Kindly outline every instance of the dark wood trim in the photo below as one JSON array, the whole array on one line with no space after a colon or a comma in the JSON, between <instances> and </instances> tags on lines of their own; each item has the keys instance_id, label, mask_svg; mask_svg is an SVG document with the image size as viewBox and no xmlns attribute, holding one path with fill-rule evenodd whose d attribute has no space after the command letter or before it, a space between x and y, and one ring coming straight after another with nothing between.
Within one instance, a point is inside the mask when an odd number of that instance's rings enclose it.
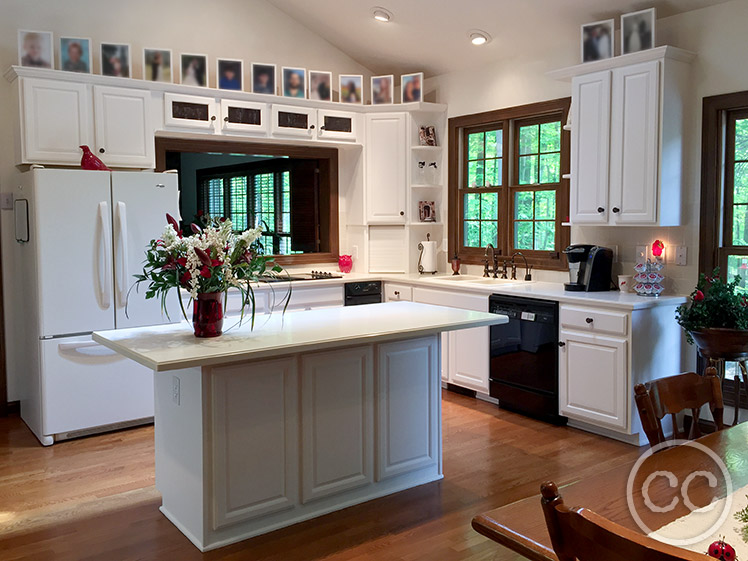
<instances>
[{"instance_id":1,"label":"dark wood trim","mask_svg":"<svg viewBox=\"0 0 748 561\"><path fill-rule=\"evenodd\" d=\"M20 401L14 400L15 401L10 401L6 403L5 416L10 415L20 415Z\"/></svg>"},{"instance_id":2,"label":"dark wood trim","mask_svg":"<svg viewBox=\"0 0 748 561\"><path fill-rule=\"evenodd\" d=\"M6 363L7 357L6 350L5 327L4 302L3 282L2 257L2 253L0 250L0 416L6 416L9 412L7 397L7 370Z\"/></svg>"},{"instance_id":3,"label":"dark wood trim","mask_svg":"<svg viewBox=\"0 0 748 561\"><path fill-rule=\"evenodd\" d=\"M321 242L322 252L296 255L277 256L274 261L280 265L298 265L328 262L337 263L339 255L339 154L336 148L274 144L251 141L204 139L200 138L192 139L161 137L157 136L155 140L156 160L156 171L166 171L166 152L190 152L194 153L217 152L287 156L295 158L320 160L320 186L327 184L329 189L320 188L320 230L329 232L328 239Z\"/></svg>"}]
</instances>

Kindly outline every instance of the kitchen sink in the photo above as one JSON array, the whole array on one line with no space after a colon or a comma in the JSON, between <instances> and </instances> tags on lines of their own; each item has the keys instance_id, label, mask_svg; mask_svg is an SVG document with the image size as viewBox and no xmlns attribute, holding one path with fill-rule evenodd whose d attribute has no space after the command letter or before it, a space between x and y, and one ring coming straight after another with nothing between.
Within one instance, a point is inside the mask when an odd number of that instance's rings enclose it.
<instances>
[{"instance_id":1,"label":"kitchen sink","mask_svg":"<svg viewBox=\"0 0 748 561\"><path fill-rule=\"evenodd\" d=\"M481 278L472 282L472 284L500 285L511 285L530 281L521 281L509 279L491 278Z\"/></svg>"},{"instance_id":2,"label":"kitchen sink","mask_svg":"<svg viewBox=\"0 0 748 561\"><path fill-rule=\"evenodd\" d=\"M459 282L475 282L482 279L482 277L471 275L455 275L451 276L425 277L422 280L431 281Z\"/></svg>"}]
</instances>

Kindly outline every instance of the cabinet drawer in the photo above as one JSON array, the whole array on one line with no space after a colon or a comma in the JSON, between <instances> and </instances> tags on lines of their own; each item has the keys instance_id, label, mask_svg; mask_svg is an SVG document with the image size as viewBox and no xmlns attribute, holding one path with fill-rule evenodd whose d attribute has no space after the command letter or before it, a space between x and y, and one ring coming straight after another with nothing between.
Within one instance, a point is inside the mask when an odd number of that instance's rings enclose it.
<instances>
[{"instance_id":1,"label":"cabinet drawer","mask_svg":"<svg viewBox=\"0 0 748 561\"><path fill-rule=\"evenodd\" d=\"M456 293L452 291L417 288L413 289L413 301L422 303L452 307L461 309L488 312L488 296L463 293Z\"/></svg>"},{"instance_id":2,"label":"cabinet drawer","mask_svg":"<svg viewBox=\"0 0 748 561\"><path fill-rule=\"evenodd\" d=\"M560 323L562 327L596 333L607 333L621 335L628 335L628 314L626 313L589 308L570 306L560 306Z\"/></svg>"},{"instance_id":3,"label":"cabinet drawer","mask_svg":"<svg viewBox=\"0 0 748 561\"><path fill-rule=\"evenodd\" d=\"M385 301L412 301L413 293L412 287L400 284L386 283L385 286Z\"/></svg>"},{"instance_id":4,"label":"cabinet drawer","mask_svg":"<svg viewBox=\"0 0 748 561\"><path fill-rule=\"evenodd\" d=\"M292 290L290 302L287 309L290 310L304 310L328 307L332 307L343 306L344 301L343 290L343 286L328 287L295 289ZM284 288L279 289L281 290L276 289L274 301L272 295L268 295L269 306L276 311L284 309L286 292Z\"/></svg>"}]
</instances>

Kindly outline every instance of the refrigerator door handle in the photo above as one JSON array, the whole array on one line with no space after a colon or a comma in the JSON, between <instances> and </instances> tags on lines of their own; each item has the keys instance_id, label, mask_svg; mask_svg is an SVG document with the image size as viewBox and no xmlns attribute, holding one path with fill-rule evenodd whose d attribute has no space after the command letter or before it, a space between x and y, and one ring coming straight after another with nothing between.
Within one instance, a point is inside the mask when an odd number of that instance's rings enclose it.
<instances>
[{"instance_id":1,"label":"refrigerator door handle","mask_svg":"<svg viewBox=\"0 0 748 561\"><path fill-rule=\"evenodd\" d=\"M129 277L128 270L128 244L126 208L126 203L119 201L117 204L117 210L118 244L116 249L118 249L118 261L116 265L117 271L117 290L118 306L122 308L126 307L128 290L127 281Z\"/></svg>"},{"instance_id":2,"label":"refrigerator door handle","mask_svg":"<svg viewBox=\"0 0 748 561\"><path fill-rule=\"evenodd\" d=\"M111 253L112 247L111 232L111 228L107 219L108 211L108 205L104 200L98 204L98 217L101 229L100 241L101 245L98 279L99 277L99 294L102 308L107 309L111 306L112 266L112 258ZM103 268L104 274L103 284L101 281L101 268Z\"/></svg>"}]
</instances>

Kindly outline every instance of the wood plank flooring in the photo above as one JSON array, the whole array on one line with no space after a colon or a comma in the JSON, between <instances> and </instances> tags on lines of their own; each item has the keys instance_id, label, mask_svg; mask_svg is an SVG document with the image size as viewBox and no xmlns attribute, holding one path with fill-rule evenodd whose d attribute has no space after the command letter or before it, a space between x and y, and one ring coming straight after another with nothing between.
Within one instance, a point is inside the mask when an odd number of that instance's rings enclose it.
<instances>
[{"instance_id":1,"label":"wood plank flooring","mask_svg":"<svg viewBox=\"0 0 748 561\"><path fill-rule=\"evenodd\" d=\"M539 493L539 483L549 478L563 484L632 460L645 450L569 428L555 427L501 410L490 404L447 391L443 392L444 480L363 504L202 555L158 510L160 497L154 487L153 427L143 427L41 447L18 417L0 418L0 560L5 561L73 560L78 561L193 561L251 561L374 560L389 561L516 560L520 557L475 533L469 525L474 514Z\"/></svg>"}]
</instances>

